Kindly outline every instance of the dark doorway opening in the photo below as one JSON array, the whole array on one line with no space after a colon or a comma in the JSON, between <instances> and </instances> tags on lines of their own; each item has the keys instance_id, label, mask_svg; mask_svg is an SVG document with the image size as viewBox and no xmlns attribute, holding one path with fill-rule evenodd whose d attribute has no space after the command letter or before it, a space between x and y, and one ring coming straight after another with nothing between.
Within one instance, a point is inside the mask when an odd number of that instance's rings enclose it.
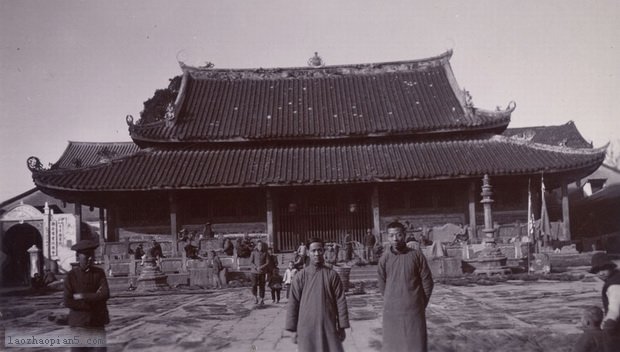
<instances>
[{"instance_id":1,"label":"dark doorway opening","mask_svg":"<svg viewBox=\"0 0 620 352\"><path fill-rule=\"evenodd\" d=\"M34 226L25 223L12 226L4 235L2 246L2 251L6 254L6 259L2 266L2 285L6 286L30 285L30 256L27 250L35 244L42 251L42 237L40 233ZM43 253L39 251L39 271L41 272L43 265Z\"/></svg>"}]
</instances>

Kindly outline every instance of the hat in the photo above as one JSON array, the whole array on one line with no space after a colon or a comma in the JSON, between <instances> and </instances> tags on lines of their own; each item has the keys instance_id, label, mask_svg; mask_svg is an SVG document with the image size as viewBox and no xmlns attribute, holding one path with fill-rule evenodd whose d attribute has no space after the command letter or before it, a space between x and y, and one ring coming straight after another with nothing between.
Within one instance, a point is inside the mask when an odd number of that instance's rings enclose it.
<instances>
[{"instance_id":1,"label":"hat","mask_svg":"<svg viewBox=\"0 0 620 352\"><path fill-rule=\"evenodd\" d=\"M586 307L583 311L583 319L592 323L591 325L598 326L603 320L604 315L602 309L596 306L588 306L590 307Z\"/></svg>"},{"instance_id":2,"label":"hat","mask_svg":"<svg viewBox=\"0 0 620 352\"><path fill-rule=\"evenodd\" d=\"M307 243L309 245L313 243L319 243L323 246L324 246L324 242L321 238L313 237L314 238L310 238Z\"/></svg>"},{"instance_id":3,"label":"hat","mask_svg":"<svg viewBox=\"0 0 620 352\"><path fill-rule=\"evenodd\" d=\"M609 258L606 253L596 253L592 256L591 263L592 267L591 268L590 273L597 273L602 270L615 268L616 266Z\"/></svg>"},{"instance_id":4,"label":"hat","mask_svg":"<svg viewBox=\"0 0 620 352\"><path fill-rule=\"evenodd\" d=\"M96 249L99 245L99 243L92 240L80 240L80 241L71 247L71 249L77 252L82 252Z\"/></svg>"}]
</instances>

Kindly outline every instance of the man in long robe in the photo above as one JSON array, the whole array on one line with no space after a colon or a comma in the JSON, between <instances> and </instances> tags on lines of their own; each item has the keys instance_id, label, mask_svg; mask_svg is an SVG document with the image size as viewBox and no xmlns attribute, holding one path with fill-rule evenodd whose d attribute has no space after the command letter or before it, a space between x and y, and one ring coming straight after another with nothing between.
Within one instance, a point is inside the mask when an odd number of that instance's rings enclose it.
<instances>
[{"instance_id":1,"label":"man in long robe","mask_svg":"<svg viewBox=\"0 0 620 352\"><path fill-rule=\"evenodd\" d=\"M382 350L387 352L400 351L427 351L427 332L425 310L430 299L433 287L432 274L425 258L421 251L408 248L405 241L405 233L404 226L398 222L388 224L387 232L390 246L380 259L378 265L378 285L384 299L383 322L383 339Z\"/></svg>"},{"instance_id":2,"label":"man in long robe","mask_svg":"<svg viewBox=\"0 0 620 352\"><path fill-rule=\"evenodd\" d=\"M309 253L311 264L299 272L293 277L286 318L285 329L295 333L295 339L300 352L328 351L333 352L344 351L342 343L346 337L345 329L350 327L344 287L339 275L333 270L324 265L324 242L319 239L312 239L309 243Z\"/></svg>"}]
</instances>

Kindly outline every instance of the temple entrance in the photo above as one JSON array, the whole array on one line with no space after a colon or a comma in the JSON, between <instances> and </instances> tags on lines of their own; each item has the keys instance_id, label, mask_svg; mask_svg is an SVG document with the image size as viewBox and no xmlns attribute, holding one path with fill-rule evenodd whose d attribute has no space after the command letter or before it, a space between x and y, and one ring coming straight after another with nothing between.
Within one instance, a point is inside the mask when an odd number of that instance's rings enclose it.
<instances>
[{"instance_id":1,"label":"temple entrance","mask_svg":"<svg viewBox=\"0 0 620 352\"><path fill-rule=\"evenodd\" d=\"M312 237L318 237L327 242L341 242L347 232L351 234L353 240L362 242L367 229L372 228L373 226L369 192L359 189L354 190L348 189L344 191L334 187L327 188L317 188L301 191L282 192L278 197L278 201L274 208L274 236L276 248L281 251L289 251L296 250L300 243Z\"/></svg>"},{"instance_id":2,"label":"temple entrance","mask_svg":"<svg viewBox=\"0 0 620 352\"><path fill-rule=\"evenodd\" d=\"M30 285L30 257L27 251L32 245L36 245L40 249L42 249L42 237L39 231L32 225L25 223L12 226L4 235L2 245L2 249L3 253L6 257L2 267L2 286L9 286ZM43 260L42 252L40 252L39 259L40 271L42 270Z\"/></svg>"}]
</instances>

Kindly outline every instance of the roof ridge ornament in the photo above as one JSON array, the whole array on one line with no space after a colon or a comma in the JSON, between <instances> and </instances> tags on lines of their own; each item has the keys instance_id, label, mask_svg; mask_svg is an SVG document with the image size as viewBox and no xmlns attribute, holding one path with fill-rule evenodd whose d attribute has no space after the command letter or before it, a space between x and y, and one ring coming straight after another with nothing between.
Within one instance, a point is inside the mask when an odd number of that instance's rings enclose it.
<instances>
[{"instance_id":1,"label":"roof ridge ornament","mask_svg":"<svg viewBox=\"0 0 620 352\"><path fill-rule=\"evenodd\" d=\"M166 108L166 111L164 115L164 119L166 122L166 126L169 127L173 125L175 118L175 107L173 102L169 102Z\"/></svg>"},{"instance_id":2,"label":"roof ridge ornament","mask_svg":"<svg viewBox=\"0 0 620 352\"><path fill-rule=\"evenodd\" d=\"M465 99L465 107L470 109L474 108L473 98L472 97L470 93L467 89L463 88L463 92Z\"/></svg>"},{"instance_id":3,"label":"roof ridge ornament","mask_svg":"<svg viewBox=\"0 0 620 352\"><path fill-rule=\"evenodd\" d=\"M507 106L506 111L513 112L516 108L516 102L513 100L509 102Z\"/></svg>"},{"instance_id":4,"label":"roof ridge ornament","mask_svg":"<svg viewBox=\"0 0 620 352\"><path fill-rule=\"evenodd\" d=\"M309 58L307 64L308 62L308 66L317 68L325 66L325 62L323 60L318 54L318 52L315 52L313 57Z\"/></svg>"},{"instance_id":5,"label":"roof ridge ornament","mask_svg":"<svg viewBox=\"0 0 620 352\"><path fill-rule=\"evenodd\" d=\"M32 172L39 171L43 171L43 165L40 160L40 159L34 156L30 156L27 160L27 165L28 169Z\"/></svg>"},{"instance_id":6,"label":"roof ridge ornament","mask_svg":"<svg viewBox=\"0 0 620 352\"><path fill-rule=\"evenodd\" d=\"M205 64L202 66L198 66L199 69L209 69L214 68L215 64L213 62L209 61L205 61Z\"/></svg>"}]
</instances>

